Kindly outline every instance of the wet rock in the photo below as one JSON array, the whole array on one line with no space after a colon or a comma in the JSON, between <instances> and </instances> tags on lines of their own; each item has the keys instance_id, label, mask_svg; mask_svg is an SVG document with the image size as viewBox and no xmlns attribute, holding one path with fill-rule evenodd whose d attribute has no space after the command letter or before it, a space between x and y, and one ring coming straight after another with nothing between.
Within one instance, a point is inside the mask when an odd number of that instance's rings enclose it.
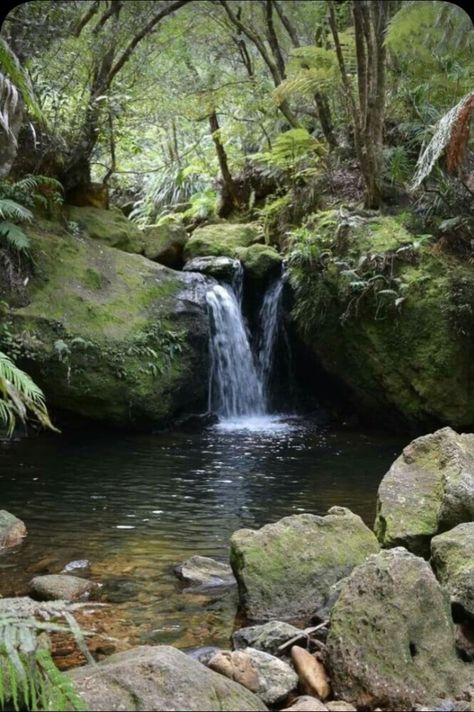
<instances>
[{"instance_id":1,"label":"wet rock","mask_svg":"<svg viewBox=\"0 0 474 712\"><path fill-rule=\"evenodd\" d=\"M140 710L158 711L163 710L209 711L266 710L264 703L256 696L242 686L212 671L182 652L169 646L142 646L123 653L113 655L97 665L78 668L68 673L78 692L89 708L98 712L112 710L126 710L132 712Z\"/></svg>"},{"instance_id":2,"label":"wet rock","mask_svg":"<svg viewBox=\"0 0 474 712\"><path fill-rule=\"evenodd\" d=\"M357 712L356 708L351 704L347 702L340 700L331 701L326 703L327 710L330 712Z\"/></svg>"},{"instance_id":3,"label":"wet rock","mask_svg":"<svg viewBox=\"0 0 474 712\"><path fill-rule=\"evenodd\" d=\"M210 668L236 681L259 696L266 704L272 705L284 702L289 693L296 688L298 681L297 675L288 664L269 654L252 648L247 648L243 650L232 651L222 651L209 661Z\"/></svg>"},{"instance_id":4,"label":"wet rock","mask_svg":"<svg viewBox=\"0 0 474 712\"><path fill-rule=\"evenodd\" d=\"M26 528L23 522L5 509L0 509L0 550L9 548L12 546L17 546L26 535Z\"/></svg>"},{"instance_id":5,"label":"wet rock","mask_svg":"<svg viewBox=\"0 0 474 712\"><path fill-rule=\"evenodd\" d=\"M65 565L61 572L61 573L66 574L73 572L79 572L84 573L89 572L90 568L90 561L83 559L79 560L75 560L70 562Z\"/></svg>"},{"instance_id":6,"label":"wet rock","mask_svg":"<svg viewBox=\"0 0 474 712\"><path fill-rule=\"evenodd\" d=\"M242 529L234 533L231 539L231 564L238 582L241 602L248 617L255 620L268 620L273 618L287 620L307 617L327 603L332 585L347 575L368 556L380 549L376 538L359 517L346 508L333 507L325 517L310 514L292 515L258 530Z\"/></svg>"},{"instance_id":7,"label":"wet rock","mask_svg":"<svg viewBox=\"0 0 474 712\"><path fill-rule=\"evenodd\" d=\"M294 666L299 678L302 689L307 693L311 695L315 695L323 701L329 697L331 690L328 676L324 665L306 650L296 645L291 648L291 655Z\"/></svg>"},{"instance_id":8,"label":"wet rock","mask_svg":"<svg viewBox=\"0 0 474 712\"><path fill-rule=\"evenodd\" d=\"M394 548L370 557L347 578L331 614L330 629L327 641L328 662L333 689L337 696L359 707L371 709L378 706L392 710L408 710L420 701L430 704L440 697L454 696L462 690L468 674L468 666L460 662L456 654L454 630L448 598L435 577L428 563L402 548Z\"/></svg>"},{"instance_id":9,"label":"wet rock","mask_svg":"<svg viewBox=\"0 0 474 712\"><path fill-rule=\"evenodd\" d=\"M448 590L452 604L456 609L460 609L466 617L474 618L474 522L470 522L459 525L453 529L433 538L431 542L431 564L439 581Z\"/></svg>"},{"instance_id":10,"label":"wet rock","mask_svg":"<svg viewBox=\"0 0 474 712\"><path fill-rule=\"evenodd\" d=\"M283 709L282 712L327 712L328 708L325 704L316 698L312 696L305 695L297 698L290 706Z\"/></svg>"},{"instance_id":11,"label":"wet rock","mask_svg":"<svg viewBox=\"0 0 474 712\"><path fill-rule=\"evenodd\" d=\"M198 555L194 555L175 569L176 574L182 579L193 586L202 589L220 587L228 587L235 586L236 581L231 569L230 565L217 561L211 558Z\"/></svg>"},{"instance_id":12,"label":"wet rock","mask_svg":"<svg viewBox=\"0 0 474 712\"><path fill-rule=\"evenodd\" d=\"M459 434L447 427L428 435L415 439L404 449L402 454L392 465L379 486L375 532L381 544L385 547L402 545L418 555L429 556L429 540L438 533L474 518L474 434Z\"/></svg>"},{"instance_id":13,"label":"wet rock","mask_svg":"<svg viewBox=\"0 0 474 712\"><path fill-rule=\"evenodd\" d=\"M187 261L182 269L185 271L198 272L210 277L217 279L219 281L223 280L229 282L233 280L240 267L239 261L230 257L220 256L206 256L202 257L197 257Z\"/></svg>"},{"instance_id":14,"label":"wet rock","mask_svg":"<svg viewBox=\"0 0 474 712\"><path fill-rule=\"evenodd\" d=\"M97 590L97 584L86 579L64 574L37 576L31 580L30 585L32 590L35 595L44 600L65 600L69 601L88 598L92 591Z\"/></svg>"},{"instance_id":15,"label":"wet rock","mask_svg":"<svg viewBox=\"0 0 474 712\"><path fill-rule=\"evenodd\" d=\"M282 621L270 621L262 625L251 626L240 629L233 633L232 640L235 649L240 649L250 647L275 655L278 653L278 648L298 634L302 634L302 631L294 626Z\"/></svg>"},{"instance_id":16,"label":"wet rock","mask_svg":"<svg viewBox=\"0 0 474 712\"><path fill-rule=\"evenodd\" d=\"M210 660L215 656L221 652L221 650L214 646L205 646L194 649L196 650L186 650L186 654L190 656L193 659L207 666Z\"/></svg>"}]
</instances>

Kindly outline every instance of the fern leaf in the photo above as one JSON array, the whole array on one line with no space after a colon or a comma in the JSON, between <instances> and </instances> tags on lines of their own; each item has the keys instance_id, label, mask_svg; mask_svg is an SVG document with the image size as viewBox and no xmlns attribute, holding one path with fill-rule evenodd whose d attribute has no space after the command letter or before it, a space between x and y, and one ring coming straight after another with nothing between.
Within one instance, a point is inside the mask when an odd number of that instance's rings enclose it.
<instances>
[{"instance_id":1,"label":"fern leaf","mask_svg":"<svg viewBox=\"0 0 474 712\"><path fill-rule=\"evenodd\" d=\"M0 235L5 238L9 245L18 252L27 252L31 245L30 240L26 234L16 225L7 221L0 222Z\"/></svg>"}]
</instances>

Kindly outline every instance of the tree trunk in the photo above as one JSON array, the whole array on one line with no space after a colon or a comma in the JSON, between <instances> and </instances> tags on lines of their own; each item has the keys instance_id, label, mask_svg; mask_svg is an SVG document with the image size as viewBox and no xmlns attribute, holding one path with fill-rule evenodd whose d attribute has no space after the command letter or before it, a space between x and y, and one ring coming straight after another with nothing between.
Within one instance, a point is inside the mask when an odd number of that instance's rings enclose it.
<instances>
[{"instance_id":1,"label":"tree trunk","mask_svg":"<svg viewBox=\"0 0 474 712\"><path fill-rule=\"evenodd\" d=\"M223 183L223 189L221 193L221 204L218 212L220 217L225 217L231 213L234 209L242 207L242 202L240 199L238 189L234 181L229 168L225 149L220 139L218 118L215 109L209 115L209 124L213 141L215 146Z\"/></svg>"},{"instance_id":2,"label":"tree trunk","mask_svg":"<svg viewBox=\"0 0 474 712\"><path fill-rule=\"evenodd\" d=\"M318 116L325 139L329 146L330 150L332 150L337 147L337 141L334 134L331 114L328 101L326 95L316 92L314 96L318 114Z\"/></svg>"}]
</instances>

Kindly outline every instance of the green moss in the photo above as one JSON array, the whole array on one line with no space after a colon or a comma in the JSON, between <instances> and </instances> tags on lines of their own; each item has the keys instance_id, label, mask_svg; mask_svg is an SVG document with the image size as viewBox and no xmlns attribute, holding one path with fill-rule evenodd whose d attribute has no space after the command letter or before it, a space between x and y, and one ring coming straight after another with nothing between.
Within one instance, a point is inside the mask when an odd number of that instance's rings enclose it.
<instances>
[{"instance_id":1,"label":"green moss","mask_svg":"<svg viewBox=\"0 0 474 712\"><path fill-rule=\"evenodd\" d=\"M116 208L108 210L92 207L78 207L68 206L67 211L68 219L78 224L80 229L89 237L109 246L133 253L142 253L144 249L144 240L143 235L136 225L126 218L122 212Z\"/></svg>"},{"instance_id":2,"label":"green moss","mask_svg":"<svg viewBox=\"0 0 474 712\"><path fill-rule=\"evenodd\" d=\"M280 254L274 248L267 245L255 244L248 247L241 247L236 249L236 257L240 259L250 277L256 281L260 281L266 279L272 275L276 275L281 270L282 258Z\"/></svg>"},{"instance_id":3,"label":"green moss","mask_svg":"<svg viewBox=\"0 0 474 712\"><path fill-rule=\"evenodd\" d=\"M2 348L20 357L45 391L49 403L93 418L119 422L145 419L160 422L176 410L177 396L189 384L188 400L192 403L192 393L205 390L205 384L191 383L202 366L196 363L196 356L188 341L189 332L199 329L199 325L185 315L177 318L174 313L176 296L183 288L183 281L178 274L138 256L100 246L97 242L86 238L76 239L43 223L29 229L35 264L35 276L30 286L30 299L27 306L11 310L0 336ZM205 356L199 356L200 361L205 365Z\"/></svg>"},{"instance_id":4,"label":"green moss","mask_svg":"<svg viewBox=\"0 0 474 712\"><path fill-rule=\"evenodd\" d=\"M453 281L463 280L464 292L474 292L474 276L470 268L446 256L434 253L429 242L411 236L395 218L380 218L376 221L360 222L348 230L329 223L322 233L299 242L290 258L290 277L295 290L294 319L303 338L314 350L323 366L347 385L361 408L375 415L386 414L387 422L402 418L419 424L448 423L458 427L471 427L474 423L474 399L472 391L466 385L474 382L474 346L462 337L456 317L463 308L462 304L453 307L452 292Z\"/></svg>"},{"instance_id":5,"label":"green moss","mask_svg":"<svg viewBox=\"0 0 474 712\"><path fill-rule=\"evenodd\" d=\"M195 230L192 236L187 243L185 249L185 255L186 259L203 256L219 256L236 257L236 250L240 247L248 247L254 243L263 241L263 235L259 227L256 223L241 224L233 224L225 222L206 226Z\"/></svg>"}]
</instances>

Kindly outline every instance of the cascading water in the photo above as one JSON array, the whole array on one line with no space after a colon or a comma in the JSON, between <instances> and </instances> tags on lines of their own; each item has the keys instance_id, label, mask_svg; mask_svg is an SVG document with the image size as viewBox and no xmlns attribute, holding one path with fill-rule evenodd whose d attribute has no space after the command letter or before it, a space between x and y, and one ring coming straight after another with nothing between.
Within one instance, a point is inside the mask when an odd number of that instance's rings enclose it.
<instances>
[{"instance_id":1,"label":"cascading water","mask_svg":"<svg viewBox=\"0 0 474 712\"><path fill-rule=\"evenodd\" d=\"M231 418L246 415L264 415L265 407L262 385L254 361L238 298L232 288L218 284L206 293L211 316L211 343L210 406L220 417Z\"/></svg>"},{"instance_id":2,"label":"cascading water","mask_svg":"<svg viewBox=\"0 0 474 712\"><path fill-rule=\"evenodd\" d=\"M258 369L264 395L267 405L269 398L269 385L274 359L275 351L280 325L280 309L283 290L283 280L279 279L273 283L265 293L261 309L259 315L260 337L258 356Z\"/></svg>"},{"instance_id":3,"label":"cascading water","mask_svg":"<svg viewBox=\"0 0 474 712\"><path fill-rule=\"evenodd\" d=\"M248 426L250 422L253 428L262 426L262 416L268 414L269 386L279 328L280 305L284 281L278 280L268 289L264 297L259 315L259 327L260 337L256 357L252 351L249 337L242 311L242 296L243 272L240 264L235 273L231 285L216 285L207 292L207 299L211 321L211 335L210 339L211 367L209 389L209 408L219 416L221 423L244 419Z\"/></svg>"}]
</instances>

